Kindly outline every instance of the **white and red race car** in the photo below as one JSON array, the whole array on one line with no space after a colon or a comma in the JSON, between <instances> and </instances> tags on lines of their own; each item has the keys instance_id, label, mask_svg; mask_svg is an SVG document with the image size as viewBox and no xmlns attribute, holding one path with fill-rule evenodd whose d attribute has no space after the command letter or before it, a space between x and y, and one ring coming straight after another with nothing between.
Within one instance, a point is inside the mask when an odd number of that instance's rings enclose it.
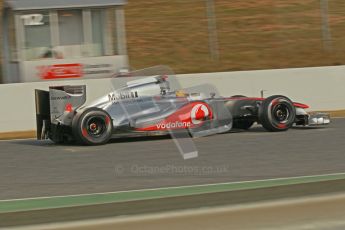
<instances>
[{"instance_id":1,"label":"white and red race car","mask_svg":"<svg viewBox=\"0 0 345 230\"><path fill-rule=\"evenodd\" d=\"M325 125L330 123L330 115L322 113L308 114L305 110L309 107L304 104L293 102L285 96L276 95L265 98L255 98L238 95L230 97L216 97L214 93L205 94L204 92L188 92L188 90L171 90L168 77L164 74L150 74L146 72L145 76L152 75L141 79L129 81L125 87L109 92L94 102L86 105L86 86L66 86L50 87L49 91L36 90L37 135L39 139L50 139L56 143L62 143L68 141L76 141L82 144L91 145L105 144L113 137L158 135L174 132L187 131L191 136L196 137L227 132L233 128L242 129L250 129L255 122L262 125L266 130L274 132L285 131L294 126L310 126ZM137 71L136 76L140 75Z\"/></svg>"}]
</instances>

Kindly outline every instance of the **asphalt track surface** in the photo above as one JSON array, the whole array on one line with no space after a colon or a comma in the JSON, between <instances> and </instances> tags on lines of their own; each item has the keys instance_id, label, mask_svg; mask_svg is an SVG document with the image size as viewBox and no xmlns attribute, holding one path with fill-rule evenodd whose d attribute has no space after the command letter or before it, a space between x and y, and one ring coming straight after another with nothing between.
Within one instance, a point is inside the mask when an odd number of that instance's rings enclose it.
<instances>
[{"instance_id":1,"label":"asphalt track surface","mask_svg":"<svg viewBox=\"0 0 345 230\"><path fill-rule=\"evenodd\" d=\"M188 160L183 159L172 139L165 137L114 139L108 145L91 147L81 146L58 146L48 141L24 140L0 141L0 200L37 197L58 196L108 192L190 185L258 180L278 178L341 173L345 173L345 119L335 119L331 125L325 128L311 129L300 128L281 133L270 133L265 131L260 127L256 127L249 131L241 131L194 139L195 144L199 152L199 157Z\"/></svg>"}]
</instances>

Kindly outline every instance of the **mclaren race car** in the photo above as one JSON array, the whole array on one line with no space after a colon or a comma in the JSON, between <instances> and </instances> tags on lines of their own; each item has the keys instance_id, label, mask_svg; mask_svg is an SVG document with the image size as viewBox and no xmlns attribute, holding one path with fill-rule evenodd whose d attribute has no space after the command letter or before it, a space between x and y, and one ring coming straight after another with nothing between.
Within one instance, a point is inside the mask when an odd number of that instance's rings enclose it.
<instances>
[{"instance_id":1,"label":"mclaren race car","mask_svg":"<svg viewBox=\"0 0 345 230\"><path fill-rule=\"evenodd\" d=\"M227 132L232 129L250 129L254 123L260 124L267 130L273 132L285 131L294 126L316 126L330 124L330 118L328 114L319 113L309 114L305 110L310 107L304 104L293 102L286 96L276 95L265 98L256 98L239 95L228 97L216 96L216 93L194 92L176 89L172 90L169 83L170 78L165 73L128 81L122 88L112 90L97 100L86 104L86 85L52 86L48 91L36 90L36 101L37 135L38 139L49 139L56 143L61 143L75 141L81 144L90 145L98 145L107 143L111 138L132 136L163 135L171 133L186 132L193 137L198 137ZM142 76L151 75L146 73Z\"/></svg>"}]
</instances>

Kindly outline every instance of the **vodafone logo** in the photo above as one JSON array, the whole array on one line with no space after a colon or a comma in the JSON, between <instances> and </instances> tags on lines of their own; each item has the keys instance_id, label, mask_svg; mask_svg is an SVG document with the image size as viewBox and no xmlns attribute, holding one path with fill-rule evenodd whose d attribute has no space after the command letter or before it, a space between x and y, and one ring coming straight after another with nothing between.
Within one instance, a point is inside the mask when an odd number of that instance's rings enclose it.
<instances>
[{"instance_id":1,"label":"vodafone logo","mask_svg":"<svg viewBox=\"0 0 345 230\"><path fill-rule=\"evenodd\" d=\"M207 106L203 104L197 104L192 108L191 115L192 124L197 125L203 122L203 120L209 116L210 114L210 112Z\"/></svg>"}]
</instances>

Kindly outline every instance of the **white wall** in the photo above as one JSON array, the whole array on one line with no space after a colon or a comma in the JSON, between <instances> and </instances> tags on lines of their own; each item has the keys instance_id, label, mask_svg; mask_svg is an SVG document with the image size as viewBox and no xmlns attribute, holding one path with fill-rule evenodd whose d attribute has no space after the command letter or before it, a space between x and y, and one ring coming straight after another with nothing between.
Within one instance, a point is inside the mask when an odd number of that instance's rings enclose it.
<instances>
[{"instance_id":1,"label":"white wall","mask_svg":"<svg viewBox=\"0 0 345 230\"><path fill-rule=\"evenodd\" d=\"M51 82L27 83L8 84L0 85L0 133L3 132L36 130L35 98L35 89L48 90L49 86L69 85L67 84L76 85L87 85L87 102L91 101L95 98L105 95L105 92L111 91L112 87L112 82L116 82L115 84L120 86L124 85L124 79L114 80L116 79L107 79L95 80L65 81Z\"/></svg>"},{"instance_id":2,"label":"white wall","mask_svg":"<svg viewBox=\"0 0 345 230\"><path fill-rule=\"evenodd\" d=\"M345 109L345 66L338 66L334 67L325 67L273 70L228 72L200 74L195 74L179 75L177 79L182 87L190 87L201 84L213 84L222 96L228 96L240 94L248 96L260 96L260 90L266 90L265 96L277 94L283 94L298 102L309 104L313 110L338 110ZM117 88L122 87L125 83L126 79L112 79L69 81L30 83L9 84L0 85L0 132L35 130L35 112L34 89L43 89L47 90L50 85L62 85L71 84L75 85L82 84L87 84L87 102L105 94L113 88Z\"/></svg>"},{"instance_id":3,"label":"white wall","mask_svg":"<svg viewBox=\"0 0 345 230\"><path fill-rule=\"evenodd\" d=\"M337 66L335 67L301 68L295 69L268 70L252 71L227 72L221 73L199 74L180 75L181 79L181 84L186 87L194 84L211 83L215 85L222 96L228 96L235 95L260 96L260 90L267 90L265 96L280 94L285 95L298 102L309 104L313 110L338 110L345 109L345 66Z\"/></svg>"}]
</instances>

